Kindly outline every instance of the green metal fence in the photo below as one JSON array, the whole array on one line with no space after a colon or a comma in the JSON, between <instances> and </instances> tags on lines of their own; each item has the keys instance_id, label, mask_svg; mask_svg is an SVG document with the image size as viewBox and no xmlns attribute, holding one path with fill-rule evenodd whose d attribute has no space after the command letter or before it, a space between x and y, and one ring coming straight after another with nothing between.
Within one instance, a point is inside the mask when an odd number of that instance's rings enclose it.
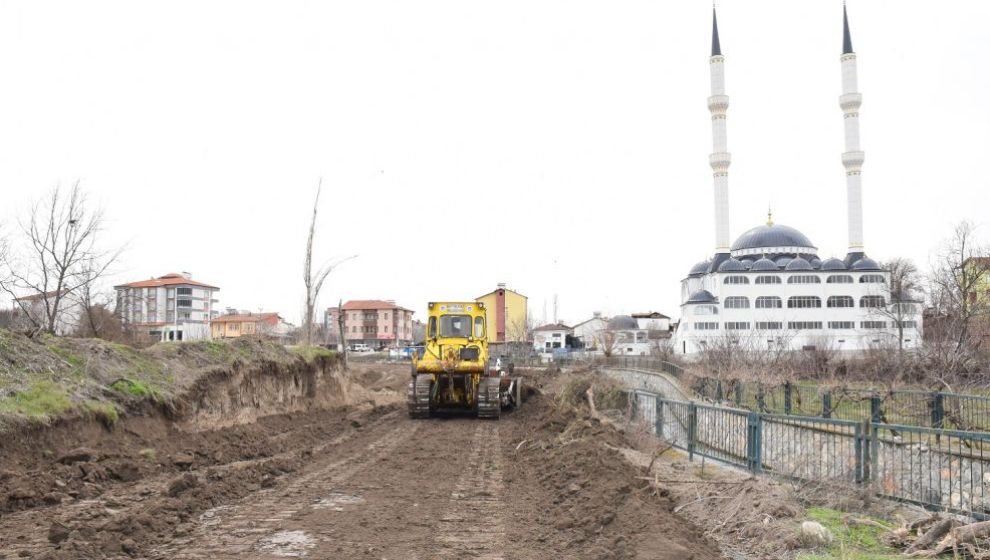
<instances>
[{"instance_id":1,"label":"green metal fence","mask_svg":"<svg viewBox=\"0 0 990 560\"><path fill-rule=\"evenodd\" d=\"M990 437L989 433L890 424L868 417L862 421L768 413L666 399L660 394L634 389L630 394L632 419L646 423L655 435L687 453L691 461L697 455L753 472L806 481L838 481L869 486L877 495L981 519L990 518Z\"/></svg>"},{"instance_id":2,"label":"green metal fence","mask_svg":"<svg viewBox=\"0 0 990 560\"><path fill-rule=\"evenodd\" d=\"M990 431L990 398L977 395L916 390L893 390L885 391L844 387L828 388L812 384L798 383L768 384L702 377L695 380L692 390L703 398L718 403L763 413L840 419L861 421L869 419L875 422L925 427L958 429L966 431Z\"/></svg>"}]
</instances>

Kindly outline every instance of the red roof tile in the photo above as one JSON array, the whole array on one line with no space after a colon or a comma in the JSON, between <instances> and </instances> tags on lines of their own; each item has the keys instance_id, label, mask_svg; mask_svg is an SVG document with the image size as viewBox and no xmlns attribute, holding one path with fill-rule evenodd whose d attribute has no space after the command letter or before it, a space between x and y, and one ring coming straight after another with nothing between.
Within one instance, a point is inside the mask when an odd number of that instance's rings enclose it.
<instances>
[{"instance_id":1,"label":"red roof tile","mask_svg":"<svg viewBox=\"0 0 990 560\"><path fill-rule=\"evenodd\" d=\"M49 292L32 294L18 298L14 301L22 302L33 301L54 298L58 293L58 291L51 291ZM67 294L69 290L62 290L61 293L63 296Z\"/></svg>"},{"instance_id":2,"label":"red roof tile","mask_svg":"<svg viewBox=\"0 0 990 560\"><path fill-rule=\"evenodd\" d=\"M410 310L399 306L393 302L389 302L380 300L351 300L343 304L343 309L348 310L381 310L396 309L408 311L412 311ZM332 307L331 309L336 309L336 307Z\"/></svg>"},{"instance_id":3,"label":"red roof tile","mask_svg":"<svg viewBox=\"0 0 990 560\"><path fill-rule=\"evenodd\" d=\"M185 277L181 274L175 273L170 273L160 277L147 280L118 285L114 288L133 288L156 287L174 285L189 285L219 290L218 287L195 281Z\"/></svg>"},{"instance_id":4,"label":"red roof tile","mask_svg":"<svg viewBox=\"0 0 990 560\"><path fill-rule=\"evenodd\" d=\"M271 312L273 313L241 314L237 314L223 315L213 319L210 321L216 323L235 322L268 322L277 323L280 317L279 317L278 313Z\"/></svg>"}]
</instances>

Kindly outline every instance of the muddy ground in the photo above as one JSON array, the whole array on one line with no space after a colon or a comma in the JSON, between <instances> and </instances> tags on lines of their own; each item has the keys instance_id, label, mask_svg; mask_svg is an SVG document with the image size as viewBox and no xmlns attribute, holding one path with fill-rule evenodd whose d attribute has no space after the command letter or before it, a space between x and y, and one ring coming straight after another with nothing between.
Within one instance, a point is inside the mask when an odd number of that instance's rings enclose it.
<instances>
[{"instance_id":1,"label":"muddy ground","mask_svg":"<svg viewBox=\"0 0 990 560\"><path fill-rule=\"evenodd\" d=\"M673 513L671 498L657 495L617 449L628 446L627 435L575 408L557 406L550 394L532 393L523 408L495 422L463 418L410 421L401 402L407 367L359 366L353 378L379 396L394 393L392 404L355 403L350 406L265 417L247 424L193 432L152 411L126 417L110 429L91 422L40 431L6 447L0 466L0 558L274 559L287 557L405 559L460 558L516 559L545 558L644 558L677 560L722 558L717 548L689 521Z\"/></svg>"}]
</instances>

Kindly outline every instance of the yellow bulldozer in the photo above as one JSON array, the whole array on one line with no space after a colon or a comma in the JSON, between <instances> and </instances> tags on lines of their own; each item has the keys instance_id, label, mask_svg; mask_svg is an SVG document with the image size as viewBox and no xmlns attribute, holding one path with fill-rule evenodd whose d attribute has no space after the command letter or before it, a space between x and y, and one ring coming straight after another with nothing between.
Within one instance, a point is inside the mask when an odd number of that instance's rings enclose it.
<instances>
[{"instance_id":1,"label":"yellow bulldozer","mask_svg":"<svg viewBox=\"0 0 990 560\"><path fill-rule=\"evenodd\" d=\"M522 393L521 379L513 377L514 367L490 356L486 331L487 325L485 304L478 302L430 302L428 306L425 347L412 358L412 376L408 389L408 409L410 418L427 418L438 412L467 412L476 414L480 418L499 418L503 409L521 405Z\"/></svg>"}]
</instances>

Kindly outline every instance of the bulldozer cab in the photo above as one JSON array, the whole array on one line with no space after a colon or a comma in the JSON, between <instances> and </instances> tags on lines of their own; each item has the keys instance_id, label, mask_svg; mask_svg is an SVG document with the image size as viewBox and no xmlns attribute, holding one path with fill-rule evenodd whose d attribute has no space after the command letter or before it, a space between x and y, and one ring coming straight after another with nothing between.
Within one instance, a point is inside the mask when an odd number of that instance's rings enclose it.
<instances>
[{"instance_id":1,"label":"bulldozer cab","mask_svg":"<svg viewBox=\"0 0 990 560\"><path fill-rule=\"evenodd\" d=\"M426 367L418 371L445 372L457 371L466 372L477 372L483 370L488 358L488 352L486 332L486 311L482 303L474 302L430 302L428 308L428 319L424 354L417 361Z\"/></svg>"}]
</instances>

